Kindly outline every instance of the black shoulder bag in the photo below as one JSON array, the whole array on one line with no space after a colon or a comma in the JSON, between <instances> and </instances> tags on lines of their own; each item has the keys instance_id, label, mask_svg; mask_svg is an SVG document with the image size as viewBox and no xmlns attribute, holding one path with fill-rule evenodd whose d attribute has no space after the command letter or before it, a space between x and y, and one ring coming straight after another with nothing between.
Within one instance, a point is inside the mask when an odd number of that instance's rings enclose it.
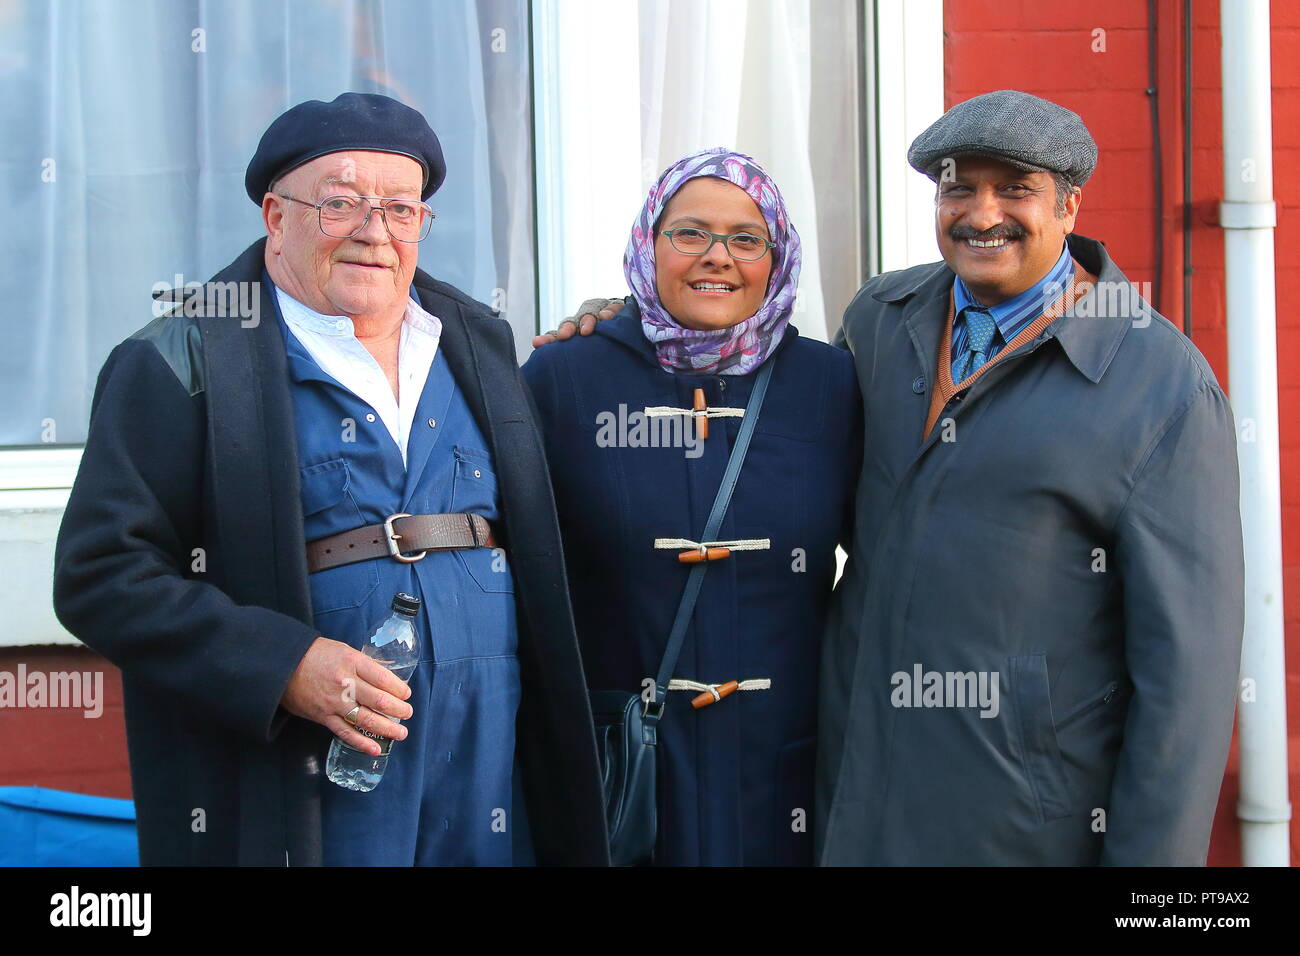
<instances>
[{"instance_id":1,"label":"black shoulder bag","mask_svg":"<svg viewBox=\"0 0 1300 956\"><path fill-rule=\"evenodd\" d=\"M650 699L624 691L592 691L590 697L602 770L612 865L621 866L647 862L651 857L656 843L657 817L656 777L657 725L664 712L671 675L680 654L708 564L702 561L691 568ZM770 359L760 370L718 492L700 542L716 540L742 466L762 406L774 364Z\"/></svg>"}]
</instances>

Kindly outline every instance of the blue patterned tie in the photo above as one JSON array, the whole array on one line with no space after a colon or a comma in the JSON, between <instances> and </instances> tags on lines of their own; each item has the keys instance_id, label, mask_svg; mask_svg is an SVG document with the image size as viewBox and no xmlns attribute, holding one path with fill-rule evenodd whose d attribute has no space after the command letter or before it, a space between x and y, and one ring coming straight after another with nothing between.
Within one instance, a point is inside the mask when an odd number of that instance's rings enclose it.
<instances>
[{"instance_id":1,"label":"blue patterned tie","mask_svg":"<svg viewBox=\"0 0 1300 956\"><path fill-rule=\"evenodd\" d=\"M967 331L966 354L959 363L962 368L952 376L955 383L963 381L986 363L990 357L990 349L997 334L997 325L988 310L978 306L966 306L961 313L965 318Z\"/></svg>"}]
</instances>

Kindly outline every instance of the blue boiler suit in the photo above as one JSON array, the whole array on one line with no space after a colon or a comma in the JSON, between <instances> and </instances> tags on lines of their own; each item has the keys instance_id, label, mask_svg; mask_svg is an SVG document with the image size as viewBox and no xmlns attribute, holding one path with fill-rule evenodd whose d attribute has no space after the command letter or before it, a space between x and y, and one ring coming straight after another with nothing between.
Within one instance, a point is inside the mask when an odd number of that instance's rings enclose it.
<instances>
[{"instance_id":1,"label":"blue boiler suit","mask_svg":"<svg viewBox=\"0 0 1300 956\"><path fill-rule=\"evenodd\" d=\"M527 833L521 800L517 820L512 795L516 712L520 697L514 583L504 551L482 548L430 553L414 564L378 558L332 568L310 575L313 622L322 635L360 649L389 611L393 595L400 591L419 596L420 662L410 680L413 715L406 723L408 738L394 743L384 777L373 792L355 792L322 782L323 862L327 865L511 865L512 843ZM381 521L393 513L473 512L498 522L499 495L488 445L456 385L442 351L437 351L418 404L409 438L407 463L375 410L319 367L285 323L276 304L276 316L285 340L297 434L306 542Z\"/></svg>"}]
</instances>

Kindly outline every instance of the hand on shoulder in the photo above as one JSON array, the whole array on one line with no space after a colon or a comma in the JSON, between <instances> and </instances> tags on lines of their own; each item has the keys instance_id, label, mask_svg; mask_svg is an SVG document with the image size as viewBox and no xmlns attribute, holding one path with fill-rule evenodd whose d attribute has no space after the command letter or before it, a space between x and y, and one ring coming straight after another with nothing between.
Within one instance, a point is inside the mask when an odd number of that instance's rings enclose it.
<instances>
[{"instance_id":1,"label":"hand on shoulder","mask_svg":"<svg viewBox=\"0 0 1300 956\"><path fill-rule=\"evenodd\" d=\"M587 336L593 333L598 321L606 321L615 317L623 307L625 300L617 298L593 298L584 301L578 308L574 316L567 317L559 323L556 329L537 335L532 342L535 349L553 342L567 340L576 334Z\"/></svg>"}]
</instances>

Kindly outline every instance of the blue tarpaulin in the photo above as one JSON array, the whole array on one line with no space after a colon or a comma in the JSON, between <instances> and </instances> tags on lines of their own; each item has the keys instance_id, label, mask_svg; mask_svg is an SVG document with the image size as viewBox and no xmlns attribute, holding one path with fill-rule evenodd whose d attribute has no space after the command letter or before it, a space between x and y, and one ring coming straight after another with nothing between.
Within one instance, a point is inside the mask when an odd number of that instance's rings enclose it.
<instances>
[{"instance_id":1,"label":"blue tarpaulin","mask_svg":"<svg viewBox=\"0 0 1300 956\"><path fill-rule=\"evenodd\" d=\"M0 866L137 866L139 862L133 801L33 787L0 787Z\"/></svg>"}]
</instances>

